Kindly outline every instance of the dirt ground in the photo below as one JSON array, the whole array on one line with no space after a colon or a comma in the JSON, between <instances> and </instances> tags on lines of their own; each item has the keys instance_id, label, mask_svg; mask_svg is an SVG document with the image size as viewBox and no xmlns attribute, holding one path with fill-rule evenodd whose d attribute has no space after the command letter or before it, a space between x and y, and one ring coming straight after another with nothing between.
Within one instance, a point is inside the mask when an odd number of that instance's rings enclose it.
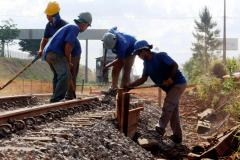
<instances>
[{"instance_id":1,"label":"dirt ground","mask_svg":"<svg viewBox=\"0 0 240 160\"><path fill-rule=\"evenodd\" d=\"M193 88L189 86L186 90L181 99L180 108L180 114L183 132L184 134L183 141L187 148L190 149L194 146L204 142L207 142L207 138L216 134L225 132L228 129L236 125L236 122L223 111L217 111L218 113L217 119L212 123L211 130L205 134L197 134L196 129L198 121L198 113L200 113L208 107L203 106L201 101L194 95ZM30 81L16 80L10 85L0 91L0 96L17 95L21 94L42 93L51 93L52 86L50 82L36 81ZM154 104L155 107L159 107L158 110L160 110L165 96L164 92L156 88L146 88L142 89L138 89L130 91L134 96L140 99L144 99L145 102L149 104ZM98 93L99 94L101 90L106 90L106 88L93 86L88 86L83 88L83 91L81 86L77 86L77 92L80 94L90 94L94 95ZM171 132L170 128L169 126L167 132L169 133ZM1 86L6 82L0 81Z\"/></svg>"},{"instance_id":2,"label":"dirt ground","mask_svg":"<svg viewBox=\"0 0 240 160\"><path fill-rule=\"evenodd\" d=\"M21 80L17 79L15 80L7 86L1 90L0 91L0 96L7 96L18 95L29 94L48 93L52 93L52 82L46 81L41 81L33 80L35 81L27 80ZM105 89L107 87L96 86L92 86L88 85L83 87L83 89L82 91L82 86L77 86L77 93L82 94L90 94L90 92L94 92L96 91L98 92ZM0 79L0 85L1 87L9 80L2 79Z\"/></svg>"}]
</instances>

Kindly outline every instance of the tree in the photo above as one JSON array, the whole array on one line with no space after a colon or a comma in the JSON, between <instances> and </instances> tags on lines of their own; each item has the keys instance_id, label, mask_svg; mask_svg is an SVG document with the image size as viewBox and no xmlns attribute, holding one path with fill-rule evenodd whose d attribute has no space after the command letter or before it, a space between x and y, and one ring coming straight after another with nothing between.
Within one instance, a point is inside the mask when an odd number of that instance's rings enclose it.
<instances>
[{"instance_id":1,"label":"tree","mask_svg":"<svg viewBox=\"0 0 240 160\"><path fill-rule=\"evenodd\" d=\"M220 42L217 38L220 32L217 28L216 30L217 23L213 21L209 11L207 7L204 7L200 14L199 13L200 21L199 23L196 19L194 22L195 22L195 31L193 32L193 36L196 40L192 43L192 47L191 49L193 53L193 55L189 61L184 64L183 69L184 73L187 77L190 82L196 83L196 82L199 77L200 76L208 74L210 71L211 64L217 57L215 52L218 47L219 47L220 43Z\"/></svg>"},{"instance_id":2,"label":"tree","mask_svg":"<svg viewBox=\"0 0 240 160\"><path fill-rule=\"evenodd\" d=\"M19 31L16 27L17 25L13 23L13 20L11 19L7 20L2 21L3 25L0 25L0 38L1 52L0 56L5 56L5 45L7 45L11 44L12 41L19 35Z\"/></svg>"},{"instance_id":3,"label":"tree","mask_svg":"<svg viewBox=\"0 0 240 160\"><path fill-rule=\"evenodd\" d=\"M24 51L29 52L31 56L35 56L37 53L35 52L39 49L40 41L42 41L37 39L35 40L31 40L25 39L27 40L21 40L19 43L20 47L21 46L20 50Z\"/></svg>"},{"instance_id":4,"label":"tree","mask_svg":"<svg viewBox=\"0 0 240 160\"><path fill-rule=\"evenodd\" d=\"M207 7L204 7L204 8L200 14L199 13L200 18L200 22L199 23L196 19L195 22L195 32L193 32L193 35L196 40L193 44L192 42L193 59L197 61L198 61L199 69L203 69L201 70L205 73L208 71L210 63L213 60L215 51L219 47L220 43L220 41L215 37L218 37L220 32L217 28L216 30L215 28L217 25L217 23L212 21L212 17Z\"/></svg>"}]
</instances>

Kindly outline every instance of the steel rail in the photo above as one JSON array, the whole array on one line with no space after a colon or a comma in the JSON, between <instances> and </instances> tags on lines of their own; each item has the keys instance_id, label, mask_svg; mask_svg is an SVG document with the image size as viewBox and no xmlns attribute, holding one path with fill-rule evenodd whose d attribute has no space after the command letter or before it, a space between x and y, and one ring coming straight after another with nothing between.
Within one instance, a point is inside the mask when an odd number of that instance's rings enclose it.
<instances>
[{"instance_id":1,"label":"steel rail","mask_svg":"<svg viewBox=\"0 0 240 160\"><path fill-rule=\"evenodd\" d=\"M30 108L23 108L11 111L7 111L3 113L0 114L0 124L5 124L9 122L9 121L22 120L26 118L37 116L48 112L54 111L71 108L78 105L86 104L91 102L98 101L98 98L96 97L91 97L93 98L80 99L76 99L68 101L41 105Z\"/></svg>"}]
</instances>

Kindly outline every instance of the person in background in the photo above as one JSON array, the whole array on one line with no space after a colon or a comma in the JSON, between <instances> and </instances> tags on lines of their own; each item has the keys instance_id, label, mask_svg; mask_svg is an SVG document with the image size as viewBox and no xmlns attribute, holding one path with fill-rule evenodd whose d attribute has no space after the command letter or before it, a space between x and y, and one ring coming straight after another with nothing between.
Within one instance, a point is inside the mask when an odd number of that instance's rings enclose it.
<instances>
[{"instance_id":1,"label":"person in background","mask_svg":"<svg viewBox=\"0 0 240 160\"><path fill-rule=\"evenodd\" d=\"M48 20L48 23L47 23L44 31L44 35L40 43L40 47L38 52L38 56L41 57L42 55L43 50L49 39L50 38L55 34L57 30L66 25L68 23L65 20L61 19L60 14L59 15L60 9L59 4L55 1L51 2L49 2L44 12L45 12L46 15Z\"/></svg>"},{"instance_id":2,"label":"person in background","mask_svg":"<svg viewBox=\"0 0 240 160\"><path fill-rule=\"evenodd\" d=\"M72 80L72 76L70 70L72 70L74 66L73 65L72 57L74 52L74 47L75 49L79 42L77 38L77 37L80 32L84 32L90 25L91 27L92 19L92 15L88 12L84 12L80 14L79 14L78 18L73 21L77 24L68 24L59 29L52 37L48 42L44 48L43 53L42 59L46 61L50 66L54 75L53 85L54 91L53 89L53 94L50 100L51 103L60 101L61 100L65 97L67 90L71 89L71 90L75 91L74 89L74 85ZM80 53L78 49L75 53Z\"/></svg>"},{"instance_id":3,"label":"person in background","mask_svg":"<svg viewBox=\"0 0 240 160\"><path fill-rule=\"evenodd\" d=\"M103 35L103 47L106 49L111 49L114 54L116 54L116 59L113 61L107 64L104 68L105 70L110 67L113 66L112 71L112 82L111 86L107 92L104 92L105 94L116 95L118 87L118 80L121 70L123 70L121 83L120 87L122 87L127 84L129 83L131 70L133 63L134 63L135 55L132 54L134 49L134 44L137 40L132 36L128 34L121 32L118 31L116 26Z\"/></svg>"},{"instance_id":4,"label":"person in background","mask_svg":"<svg viewBox=\"0 0 240 160\"><path fill-rule=\"evenodd\" d=\"M60 10L59 4L55 1L51 2L49 2L46 9L45 8L45 13L49 22L46 25L44 32L44 36L41 41L40 46L38 53L38 57L40 57L42 56L42 52L48 41L57 31L59 29L67 24L68 24L65 20L61 19L59 12ZM71 55L72 55L72 61L73 67L71 68L71 72L73 84L73 87L69 86L68 89L65 99L71 100L70 99L76 98L76 92L75 94L76 88L76 83L77 75L79 70L79 66L81 51L81 46L79 41L77 39L76 42ZM56 86L54 84L53 88L53 93L54 91ZM51 70L53 70L52 67L52 65L50 65ZM58 77L55 74L54 78ZM57 81L56 79L53 79L53 81ZM55 82L53 83L56 84Z\"/></svg>"},{"instance_id":5,"label":"person in background","mask_svg":"<svg viewBox=\"0 0 240 160\"><path fill-rule=\"evenodd\" d=\"M142 84L150 77L153 82L163 90L166 92L166 96L164 102L162 110L162 114L159 120L159 122L156 126L156 130L162 138L165 132L165 128L170 120L170 125L173 132L171 139L174 143L182 143L182 131L180 123L179 108L179 100L187 85L186 79L179 70L176 62L164 52L156 53L151 51L152 47L148 42L144 40L140 40L135 43L134 48L134 54L138 55L144 62L144 67L142 77L133 82L132 82L125 86L125 88L130 88L138 86Z\"/></svg>"}]
</instances>

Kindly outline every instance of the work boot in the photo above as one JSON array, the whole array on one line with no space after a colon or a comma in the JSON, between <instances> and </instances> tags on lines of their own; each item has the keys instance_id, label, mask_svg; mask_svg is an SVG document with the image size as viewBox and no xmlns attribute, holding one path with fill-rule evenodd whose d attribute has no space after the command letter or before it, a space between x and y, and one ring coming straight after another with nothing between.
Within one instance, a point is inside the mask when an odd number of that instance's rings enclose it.
<instances>
[{"instance_id":1,"label":"work boot","mask_svg":"<svg viewBox=\"0 0 240 160\"><path fill-rule=\"evenodd\" d=\"M176 144L181 144L182 142L182 137L176 135L172 135L168 138L170 139Z\"/></svg>"},{"instance_id":2,"label":"work boot","mask_svg":"<svg viewBox=\"0 0 240 160\"><path fill-rule=\"evenodd\" d=\"M106 91L102 91L102 93L106 95L115 97L117 94L117 88L110 88Z\"/></svg>"},{"instance_id":3,"label":"work boot","mask_svg":"<svg viewBox=\"0 0 240 160\"><path fill-rule=\"evenodd\" d=\"M72 92L70 92L66 94L65 99L65 100L69 100L76 99L76 93L74 92L70 93Z\"/></svg>"},{"instance_id":4,"label":"work boot","mask_svg":"<svg viewBox=\"0 0 240 160\"><path fill-rule=\"evenodd\" d=\"M155 127L156 132L158 133L160 137L164 137L163 136L165 133L165 129L164 129L158 126L160 125L158 123Z\"/></svg>"}]
</instances>

